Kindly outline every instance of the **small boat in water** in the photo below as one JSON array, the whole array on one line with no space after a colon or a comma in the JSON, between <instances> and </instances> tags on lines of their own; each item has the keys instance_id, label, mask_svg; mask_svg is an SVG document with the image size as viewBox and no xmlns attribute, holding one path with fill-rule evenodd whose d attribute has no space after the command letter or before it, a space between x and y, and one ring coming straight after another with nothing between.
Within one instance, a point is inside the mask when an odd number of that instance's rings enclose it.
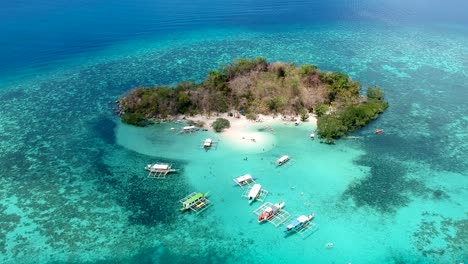
<instances>
[{"instance_id":1,"label":"small boat in water","mask_svg":"<svg viewBox=\"0 0 468 264\"><path fill-rule=\"evenodd\" d=\"M311 222L315 215L314 214L314 213L309 214L311 215L305 216L307 215L302 215L300 216L296 219L291 222L286 228L285 232L295 231L299 230L304 227L305 227Z\"/></svg>"},{"instance_id":2,"label":"small boat in water","mask_svg":"<svg viewBox=\"0 0 468 264\"><path fill-rule=\"evenodd\" d=\"M251 181L252 183L254 179L253 178L250 174L245 174L245 175L235 178L234 180L238 185L243 186L250 183Z\"/></svg>"},{"instance_id":3,"label":"small boat in water","mask_svg":"<svg viewBox=\"0 0 468 264\"><path fill-rule=\"evenodd\" d=\"M199 129L195 126L185 126L184 128L183 126L181 133L192 133L198 130Z\"/></svg>"},{"instance_id":4,"label":"small boat in water","mask_svg":"<svg viewBox=\"0 0 468 264\"><path fill-rule=\"evenodd\" d=\"M384 132L384 130L382 129L377 129L373 132L376 134L383 134Z\"/></svg>"},{"instance_id":5,"label":"small boat in water","mask_svg":"<svg viewBox=\"0 0 468 264\"><path fill-rule=\"evenodd\" d=\"M213 140L209 138L207 140L206 138L203 144L203 146L206 150L207 149L211 148L213 144Z\"/></svg>"},{"instance_id":6,"label":"small boat in water","mask_svg":"<svg viewBox=\"0 0 468 264\"><path fill-rule=\"evenodd\" d=\"M209 201L205 198L208 196L208 193L195 192L179 201L182 203L182 207L180 210L182 211L190 209L194 209L196 210L208 205Z\"/></svg>"},{"instance_id":7,"label":"small boat in water","mask_svg":"<svg viewBox=\"0 0 468 264\"><path fill-rule=\"evenodd\" d=\"M163 173L176 172L176 170L171 168L171 166L170 164L160 163L157 163L153 164L149 164L145 166L145 169L151 173Z\"/></svg>"},{"instance_id":8,"label":"small boat in water","mask_svg":"<svg viewBox=\"0 0 468 264\"><path fill-rule=\"evenodd\" d=\"M266 221L272 218L278 211L284 207L285 203L286 202L280 202L282 203L277 203L271 206L266 208L259 216L258 221L260 223L264 221Z\"/></svg>"},{"instance_id":9,"label":"small boat in water","mask_svg":"<svg viewBox=\"0 0 468 264\"><path fill-rule=\"evenodd\" d=\"M259 184L254 184L250 190L247 197L248 197L249 200L253 200L257 199L257 198L260 194L261 189L261 185Z\"/></svg>"},{"instance_id":10,"label":"small boat in water","mask_svg":"<svg viewBox=\"0 0 468 264\"><path fill-rule=\"evenodd\" d=\"M289 156L285 155L283 155L283 156L278 159L277 158L276 165L279 166L280 166L286 163L286 162L290 160Z\"/></svg>"}]
</instances>

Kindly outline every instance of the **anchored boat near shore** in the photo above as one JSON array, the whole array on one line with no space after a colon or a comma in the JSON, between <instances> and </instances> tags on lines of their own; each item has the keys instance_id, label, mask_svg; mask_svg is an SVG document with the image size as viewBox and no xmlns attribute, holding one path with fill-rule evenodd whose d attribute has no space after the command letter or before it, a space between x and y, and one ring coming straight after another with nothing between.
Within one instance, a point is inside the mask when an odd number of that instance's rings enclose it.
<instances>
[{"instance_id":1,"label":"anchored boat near shore","mask_svg":"<svg viewBox=\"0 0 468 264\"><path fill-rule=\"evenodd\" d=\"M180 200L182 204L182 208L180 210L182 211L189 210L189 209L196 212L197 214L202 212L203 211L211 205L211 202L207 199L208 193L194 192Z\"/></svg>"},{"instance_id":2,"label":"anchored boat near shore","mask_svg":"<svg viewBox=\"0 0 468 264\"><path fill-rule=\"evenodd\" d=\"M277 203L273 205L266 208L265 209L259 216L258 218L258 222L261 223L261 222L269 220L274 217L276 213L284 207L285 203L286 202L280 202L282 203Z\"/></svg>"},{"instance_id":3,"label":"anchored boat near shore","mask_svg":"<svg viewBox=\"0 0 468 264\"><path fill-rule=\"evenodd\" d=\"M203 146L206 150L207 149L211 148L213 144L213 140L209 138L207 140L206 138L203 144Z\"/></svg>"},{"instance_id":4,"label":"anchored boat near shore","mask_svg":"<svg viewBox=\"0 0 468 264\"><path fill-rule=\"evenodd\" d=\"M248 199L251 200L255 200L259 196L261 189L261 185L259 184L254 184L252 188L250 190L248 194Z\"/></svg>"},{"instance_id":5,"label":"anchored boat near shore","mask_svg":"<svg viewBox=\"0 0 468 264\"><path fill-rule=\"evenodd\" d=\"M145 166L145 170L147 170L149 172L148 177L153 178L161 179L166 177L165 176L169 173L173 173L177 172L177 170L172 168L172 166L171 164L163 163L156 163L152 164L149 164Z\"/></svg>"},{"instance_id":6,"label":"anchored boat near shore","mask_svg":"<svg viewBox=\"0 0 468 264\"><path fill-rule=\"evenodd\" d=\"M286 228L285 232L296 231L308 225L314 217L315 216L314 213L309 214L311 215L305 216L307 215L302 215L297 218L290 223Z\"/></svg>"},{"instance_id":7,"label":"anchored boat near shore","mask_svg":"<svg viewBox=\"0 0 468 264\"><path fill-rule=\"evenodd\" d=\"M313 223L312 224L312 220L315 216L314 212L307 216L306 215L302 215L298 217L289 224L284 232L286 232L286 234L291 234L289 233L295 232L299 234L304 238L311 234L318 229L317 225Z\"/></svg>"},{"instance_id":8,"label":"anchored boat near shore","mask_svg":"<svg viewBox=\"0 0 468 264\"><path fill-rule=\"evenodd\" d=\"M260 184L256 183L252 185L246 190L242 196L247 198L249 199L249 203L253 203L255 201L263 201L266 197L268 193L268 191L264 189L262 189L262 187Z\"/></svg>"},{"instance_id":9,"label":"anchored boat near shore","mask_svg":"<svg viewBox=\"0 0 468 264\"><path fill-rule=\"evenodd\" d=\"M259 223L265 222L266 221L272 224L276 227L277 227L285 222L289 219L290 219L290 213L283 209L283 208L285 204L284 202L273 204L269 202L263 203L260 207L253 211L253 213L257 215Z\"/></svg>"},{"instance_id":10,"label":"anchored boat near shore","mask_svg":"<svg viewBox=\"0 0 468 264\"><path fill-rule=\"evenodd\" d=\"M245 175L238 177L234 179L233 179L236 184L242 187L251 183L255 183L254 179L253 178L250 174L245 174Z\"/></svg>"},{"instance_id":11,"label":"anchored boat near shore","mask_svg":"<svg viewBox=\"0 0 468 264\"><path fill-rule=\"evenodd\" d=\"M278 160L277 158L276 165L279 166L280 166L284 164L291 159L290 158L290 157L286 155L281 156Z\"/></svg>"}]
</instances>

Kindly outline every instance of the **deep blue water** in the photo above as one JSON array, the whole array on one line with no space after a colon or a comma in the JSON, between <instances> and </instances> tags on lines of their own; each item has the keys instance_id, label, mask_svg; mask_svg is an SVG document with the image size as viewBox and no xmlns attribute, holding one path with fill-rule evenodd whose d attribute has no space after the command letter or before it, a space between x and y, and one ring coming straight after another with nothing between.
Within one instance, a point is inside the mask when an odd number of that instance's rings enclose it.
<instances>
[{"instance_id":1,"label":"deep blue water","mask_svg":"<svg viewBox=\"0 0 468 264\"><path fill-rule=\"evenodd\" d=\"M297 0L293 1L267 0L256 1L246 0L237 1L231 0L215 1L209 0L195 1L153 1L149 0L129 1L38 1L2 1L0 12L0 78L5 78L16 72L26 72L39 68L47 68L52 63L85 53L96 51L119 42L152 36L156 38L175 31L185 32L202 28L222 27L271 28L282 25L318 25L337 22L357 21L364 22L393 24L413 24L426 25L431 28L438 24L458 24L462 27L468 23L468 18L465 12L468 8L468 3L462 0L402 1L381 0L375 1L360 0L356 1L317 1Z\"/></svg>"},{"instance_id":2,"label":"deep blue water","mask_svg":"<svg viewBox=\"0 0 468 264\"><path fill-rule=\"evenodd\" d=\"M37 1L3 1L0 6L0 176L0 263L147 263L349 263L459 263L468 261L468 206L468 164L466 157L468 150L468 14L468 2L460 0L435 1L345 0L319 1L240 0L208 1ZM176 140L167 130L172 124L140 130L123 126L112 112L113 100L137 85L171 84L186 80L202 80L208 71L239 57L265 56L271 61L279 60L318 65L320 69L344 71L367 87L376 84L383 87L391 107L377 120L354 134L363 138L360 142L339 141L335 147L301 141L302 131L277 128L279 148L249 156L249 163L232 158L245 154L221 145L219 152L200 153L197 149L179 150L197 144L203 135ZM287 199L288 211L311 202L317 212L321 230L306 240L279 237L277 229L253 224L251 210L239 198L238 189L224 187L226 178L238 173L240 168L277 176L261 179L272 190L271 199ZM199 221L176 210L180 198L195 189L211 189L215 207ZM142 166L154 159L172 162L182 170L178 176L156 184L142 174ZM280 177L278 170L260 169L261 160L274 158L280 151L296 153L298 166L291 167L287 180ZM292 185L311 191L302 196L292 191ZM332 238L337 247L329 251L322 246ZM376 128L385 128L385 134L376 138L371 131ZM230 205L237 212L235 217L228 217ZM292 181L303 176L302 183Z\"/></svg>"}]
</instances>

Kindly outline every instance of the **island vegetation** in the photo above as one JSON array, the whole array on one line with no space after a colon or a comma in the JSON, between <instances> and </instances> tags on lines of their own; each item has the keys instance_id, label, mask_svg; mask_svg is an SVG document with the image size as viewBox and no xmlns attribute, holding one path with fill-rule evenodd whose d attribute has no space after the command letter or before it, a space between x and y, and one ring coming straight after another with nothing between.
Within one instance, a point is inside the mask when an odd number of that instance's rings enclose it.
<instances>
[{"instance_id":1,"label":"island vegetation","mask_svg":"<svg viewBox=\"0 0 468 264\"><path fill-rule=\"evenodd\" d=\"M212 126L215 132L221 132L223 129L231 127L230 126L230 121L226 119L222 118L218 118L212 123L211 127Z\"/></svg>"},{"instance_id":2,"label":"island vegetation","mask_svg":"<svg viewBox=\"0 0 468 264\"><path fill-rule=\"evenodd\" d=\"M192 116L197 114L208 115L227 112L245 115L247 118L255 120L258 114L298 116L303 121L307 120L309 113L314 113L318 116L317 133L320 138L329 143L351 131L363 126L379 116L388 106L381 89L377 86L367 89L367 96L360 94L361 84L353 80L347 74L336 72L325 72L318 70L316 66L307 64L298 67L292 63L278 62L268 63L266 59L261 57L253 59L239 59L216 70L209 71L208 75L202 83L182 82L173 87L164 86L154 87L137 87L118 100L119 107L118 112L125 123L140 126L148 125L151 119L161 120L181 115ZM217 119L212 126L217 132L229 127L229 120Z\"/></svg>"}]
</instances>

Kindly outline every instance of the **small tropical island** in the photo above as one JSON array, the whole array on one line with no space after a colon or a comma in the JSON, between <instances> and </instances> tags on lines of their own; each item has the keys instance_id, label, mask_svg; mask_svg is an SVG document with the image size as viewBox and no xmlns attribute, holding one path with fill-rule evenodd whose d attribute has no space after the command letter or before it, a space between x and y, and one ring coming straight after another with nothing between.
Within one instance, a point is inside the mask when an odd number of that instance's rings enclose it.
<instances>
[{"instance_id":1,"label":"small tropical island","mask_svg":"<svg viewBox=\"0 0 468 264\"><path fill-rule=\"evenodd\" d=\"M292 121L300 120L307 121L312 113L317 117L317 136L326 143L333 143L335 139L339 138L367 124L376 118L388 108L388 102L384 101L384 94L381 88L377 86L371 87L366 90L366 95L360 94L361 88L360 83L353 80L346 74L338 72L326 72L318 70L316 66L307 64L297 66L292 63L278 62L268 63L265 58L260 57L252 59L237 59L233 62L223 66L218 70L209 71L208 75L202 83L183 82L171 87L166 86L150 87L139 87L132 90L117 100L118 107L116 111L124 123L139 126L146 126L160 120L175 120L183 116L184 119L199 115L207 117L224 113L236 117L244 117L249 120L258 120L260 115L271 116L292 116ZM217 118L211 125L215 131L219 132L230 126L229 121L223 118ZM205 122L197 121L196 125L203 126Z\"/></svg>"}]
</instances>

